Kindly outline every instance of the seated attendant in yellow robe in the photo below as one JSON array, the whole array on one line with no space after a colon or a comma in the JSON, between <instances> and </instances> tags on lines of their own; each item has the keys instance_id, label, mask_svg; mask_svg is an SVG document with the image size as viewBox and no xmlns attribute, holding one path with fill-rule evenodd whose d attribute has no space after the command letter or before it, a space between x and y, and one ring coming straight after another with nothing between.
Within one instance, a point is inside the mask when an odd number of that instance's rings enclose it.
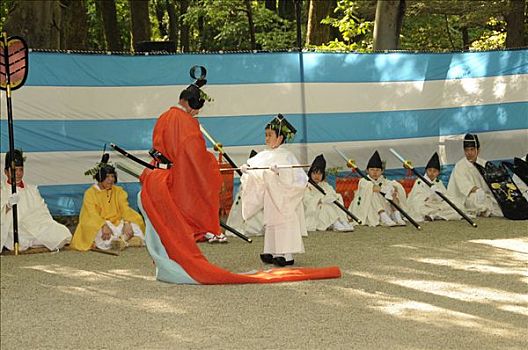
<instances>
[{"instance_id":1,"label":"seated attendant in yellow robe","mask_svg":"<svg viewBox=\"0 0 528 350\"><path fill-rule=\"evenodd\" d=\"M141 215L128 206L128 193L121 187L114 184L117 182L117 174L114 167L107 163L109 155L105 153L101 162L93 169L89 170L85 174L92 175L97 182L85 192L78 225L70 245L73 249L85 251L95 247L105 250L126 246L132 237L138 237L142 242L144 238L145 225Z\"/></svg>"}]
</instances>

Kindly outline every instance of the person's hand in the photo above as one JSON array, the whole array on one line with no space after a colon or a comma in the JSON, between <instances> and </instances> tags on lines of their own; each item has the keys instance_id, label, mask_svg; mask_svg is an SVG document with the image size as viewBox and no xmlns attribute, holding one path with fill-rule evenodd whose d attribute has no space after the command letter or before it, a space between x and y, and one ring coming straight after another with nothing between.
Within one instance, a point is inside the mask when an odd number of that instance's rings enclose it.
<instances>
[{"instance_id":1,"label":"person's hand","mask_svg":"<svg viewBox=\"0 0 528 350\"><path fill-rule=\"evenodd\" d=\"M373 192L379 192L381 191L381 187L377 185L374 185L373 188Z\"/></svg>"},{"instance_id":2,"label":"person's hand","mask_svg":"<svg viewBox=\"0 0 528 350\"><path fill-rule=\"evenodd\" d=\"M132 226L130 222L125 222L122 231L122 233L124 237L127 241L131 238L132 238L134 234Z\"/></svg>"},{"instance_id":3,"label":"person's hand","mask_svg":"<svg viewBox=\"0 0 528 350\"><path fill-rule=\"evenodd\" d=\"M14 193L9 196L7 201L7 205L9 209L13 207L15 205L19 203L20 197L19 193Z\"/></svg>"},{"instance_id":4,"label":"person's hand","mask_svg":"<svg viewBox=\"0 0 528 350\"><path fill-rule=\"evenodd\" d=\"M279 174L279 169L277 164L274 164L270 166L270 170L276 174Z\"/></svg>"},{"instance_id":5,"label":"person's hand","mask_svg":"<svg viewBox=\"0 0 528 350\"><path fill-rule=\"evenodd\" d=\"M243 174L247 174L249 166L248 164L244 164L240 166L240 170Z\"/></svg>"},{"instance_id":6,"label":"person's hand","mask_svg":"<svg viewBox=\"0 0 528 350\"><path fill-rule=\"evenodd\" d=\"M112 235L112 231L107 224L104 224L102 228L102 239L105 240L105 241L110 239Z\"/></svg>"}]
</instances>

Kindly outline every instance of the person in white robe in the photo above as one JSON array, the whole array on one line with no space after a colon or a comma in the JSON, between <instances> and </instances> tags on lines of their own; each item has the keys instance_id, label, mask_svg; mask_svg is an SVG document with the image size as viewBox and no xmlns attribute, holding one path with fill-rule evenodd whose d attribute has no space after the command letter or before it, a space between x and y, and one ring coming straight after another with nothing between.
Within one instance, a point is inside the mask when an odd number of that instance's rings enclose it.
<instances>
[{"instance_id":1,"label":"person in white robe","mask_svg":"<svg viewBox=\"0 0 528 350\"><path fill-rule=\"evenodd\" d=\"M4 172L6 177L1 183L0 196L0 207L1 211L0 218L1 223L0 236L0 251L4 248L10 250L14 250L13 233L13 207L16 203L18 228L19 250L22 251L32 247L45 247L51 251L57 250L61 248L66 244L70 242L72 235L67 227L54 221L37 187L23 181L24 171L24 158L21 150L15 150L14 162L16 182L16 194L12 194L10 178L11 176L11 158L8 151L6 155L5 168Z\"/></svg>"},{"instance_id":2,"label":"person in white robe","mask_svg":"<svg viewBox=\"0 0 528 350\"><path fill-rule=\"evenodd\" d=\"M503 216L499 206L483 177L474 165L475 162L484 167L487 161L477 156L480 154L480 143L477 135L471 134L466 134L463 143L464 157L455 164L449 180L447 191L448 196L453 199L454 204L469 215L473 217L478 216L486 217L493 216Z\"/></svg>"},{"instance_id":3,"label":"person in white robe","mask_svg":"<svg viewBox=\"0 0 528 350\"><path fill-rule=\"evenodd\" d=\"M391 199L403 209L407 211L406 206L406 194L404 188L399 182L387 179L383 175L383 164L378 152L376 150L367 165L367 175L371 182L363 178L359 181L357 190L353 200L350 205L349 210L361 220L363 225L374 226L382 225L387 227L398 226L405 226L406 222L403 219L401 213L386 199ZM385 198L381 195L381 191L385 194Z\"/></svg>"},{"instance_id":4,"label":"person in white robe","mask_svg":"<svg viewBox=\"0 0 528 350\"><path fill-rule=\"evenodd\" d=\"M241 194L243 191L242 185L241 185L230 210L226 224L231 227L232 227L245 235L249 237L254 236L260 236L264 235L264 227L263 210L260 210L250 217L245 220L242 216L242 203ZM249 158L251 158L257 154L253 149L250 154ZM234 234L226 230L226 236L234 236Z\"/></svg>"},{"instance_id":5,"label":"person in white robe","mask_svg":"<svg viewBox=\"0 0 528 350\"><path fill-rule=\"evenodd\" d=\"M226 223L228 226L232 227L245 235L249 237L256 236L260 236L264 235L264 216L263 209L257 212L247 219L242 218L242 198L241 194L243 191L242 186L241 186L229 213ZM226 236L234 236L234 234L226 230Z\"/></svg>"},{"instance_id":6,"label":"person in white robe","mask_svg":"<svg viewBox=\"0 0 528 350\"><path fill-rule=\"evenodd\" d=\"M437 191L445 195L447 190L443 183L439 178L441 168L438 153L435 152L426 165L426 172L423 177L434 185L430 187L420 179L416 180L411 191L408 196L407 203L411 217L419 222L426 220L428 221L441 220L457 220L462 217L445 201L436 193Z\"/></svg>"},{"instance_id":7,"label":"person in white robe","mask_svg":"<svg viewBox=\"0 0 528 350\"><path fill-rule=\"evenodd\" d=\"M243 174L241 178L242 188L241 194L242 204L242 215L244 219L250 218L262 209L265 228L263 253L260 257L263 262L283 266L295 264L293 254L304 253L304 248L302 236L307 234L302 200L308 179L306 173L300 168L281 168L277 166L298 164L298 160L291 151L287 150L283 143L292 139L297 130L280 114L265 126L265 141L267 149L257 154L241 167ZM270 167L265 170L249 170L255 167Z\"/></svg>"},{"instance_id":8,"label":"person in white robe","mask_svg":"<svg viewBox=\"0 0 528 350\"><path fill-rule=\"evenodd\" d=\"M305 217L306 227L308 231L325 231L330 230L348 232L354 230L353 224L349 221L347 214L334 204L336 200L343 204L343 199L341 195L337 193L331 185L325 181L326 175L326 161L322 154L316 157L308 172L308 177L323 189L325 194L322 193L309 183L304 194L303 201L305 212Z\"/></svg>"}]
</instances>

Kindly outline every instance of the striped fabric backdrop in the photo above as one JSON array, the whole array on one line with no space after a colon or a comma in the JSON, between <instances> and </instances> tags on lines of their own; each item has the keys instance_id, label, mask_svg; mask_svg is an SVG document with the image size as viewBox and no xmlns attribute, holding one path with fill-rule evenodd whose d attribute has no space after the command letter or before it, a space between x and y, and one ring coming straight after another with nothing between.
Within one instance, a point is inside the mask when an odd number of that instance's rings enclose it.
<instances>
[{"instance_id":1,"label":"striped fabric backdrop","mask_svg":"<svg viewBox=\"0 0 528 350\"><path fill-rule=\"evenodd\" d=\"M343 167L344 163L331 147L337 146L364 168L369 157L377 148L389 168L400 168L401 164L387 151L392 146L417 166L423 166L434 151L439 151L443 165L450 166L463 156L461 141L466 132L478 132L482 146L481 156L489 160L506 159L526 155L528 148L528 50L465 53L427 54L423 53L347 54L323 53L194 54L154 56L93 55L31 52L29 74L26 85L13 93L16 146L23 149L27 156L26 181L38 185L53 215L73 215L79 212L84 191L93 181L82 174L100 159L103 144L115 143L146 160L155 119L170 106L177 103L179 92L190 83L189 67L203 64L208 70L206 91L214 100L202 110L200 122L226 149L237 163L243 163L251 149L261 150L264 139L264 125L278 112L284 114L299 130L291 147L303 162L310 162L318 153L324 153L329 167ZM1 105L1 139L2 165L8 146L6 105L3 93ZM118 177L134 204L139 186L134 178L121 172Z\"/></svg>"}]
</instances>

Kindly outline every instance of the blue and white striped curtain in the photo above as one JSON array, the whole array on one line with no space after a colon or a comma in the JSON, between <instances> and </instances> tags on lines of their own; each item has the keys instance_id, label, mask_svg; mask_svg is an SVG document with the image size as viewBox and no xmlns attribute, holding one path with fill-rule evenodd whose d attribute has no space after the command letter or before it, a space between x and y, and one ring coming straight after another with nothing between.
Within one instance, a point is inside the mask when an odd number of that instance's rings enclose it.
<instances>
[{"instance_id":1,"label":"blue and white striped curtain","mask_svg":"<svg viewBox=\"0 0 528 350\"><path fill-rule=\"evenodd\" d=\"M79 212L83 192L94 180L82 174L100 160L103 144L113 142L146 160L155 119L169 107L177 103L180 91L190 83L189 70L192 65L203 65L208 69L206 92L215 100L205 105L199 121L224 146L237 163L244 163L251 149L261 150L264 142L264 125L279 112L285 115L298 130L294 143L289 146L303 162L310 162L317 154L324 153L329 167L344 167L343 161L331 148L336 145L364 168L370 155L377 149L389 168L400 168L402 164L387 151L392 146L417 166L423 166L434 152L439 151L443 165L451 165L463 156L461 141L466 132L478 133L482 144L481 157L490 160L506 159L526 155L528 148L528 50L427 54L423 53L349 54L324 53L192 54L157 56L94 55L32 52L29 57L29 75L25 86L12 93L16 146L23 149L27 157L25 180L38 185L53 215L73 215ZM1 105L1 142L2 160L8 148L6 104L3 93ZM132 204L139 187L135 178L120 172L120 182L129 192Z\"/></svg>"}]
</instances>

